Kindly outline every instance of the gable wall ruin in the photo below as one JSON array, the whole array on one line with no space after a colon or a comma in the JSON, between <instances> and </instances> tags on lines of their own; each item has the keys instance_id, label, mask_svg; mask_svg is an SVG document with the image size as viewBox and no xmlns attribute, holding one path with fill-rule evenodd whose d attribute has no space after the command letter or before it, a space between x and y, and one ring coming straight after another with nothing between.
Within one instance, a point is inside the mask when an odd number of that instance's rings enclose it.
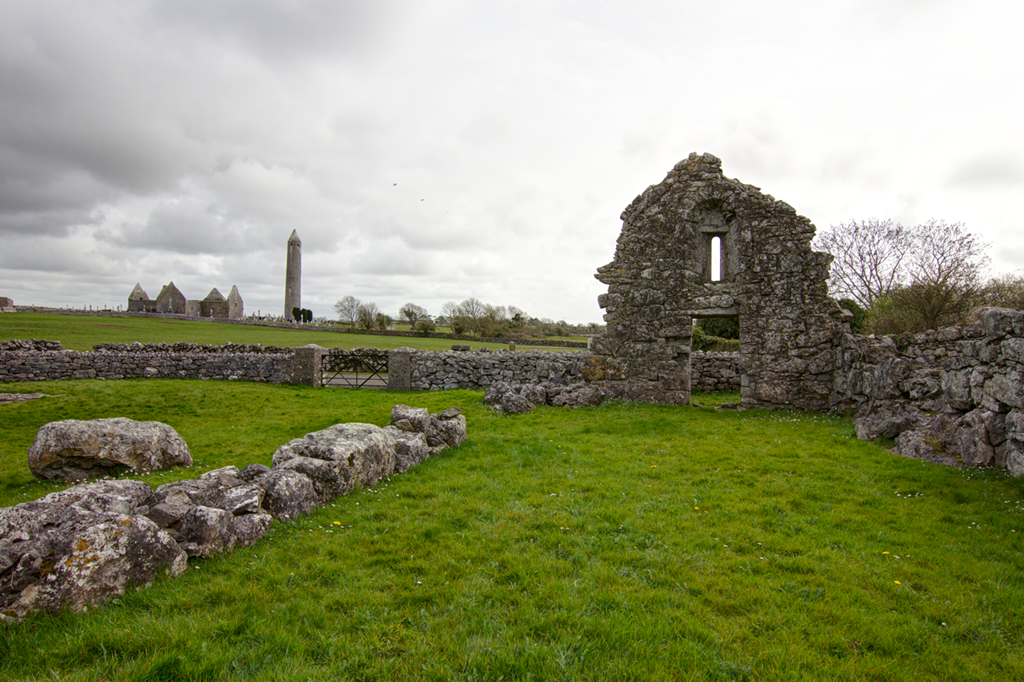
<instances>
[{"instance_id":1,"label":"gable wall ruin","mask_svg":"<svg viewBox=\"0 0 1024 682\"><path fill-rule=\"evenodd\" d=\"M741 395L744 405L827 410L835 364L834 336L845 316L828 294L826 284L831 256L810 249L815 227L789 205L722 174L721 160L709 154L692 154L673 168L665 179L638 196L622 214L623 225L613 261L598 269L597 278L609 286L598 302L606 311L607 332L592 343L594 356L586 372L587 379L613 395L652 402L688 403L691 389L690 358L694 320L704 317L739 317L740 334ZM721 274L714 280L711 265L717 237L720 242Z\"/></svg>"}]
</instances>

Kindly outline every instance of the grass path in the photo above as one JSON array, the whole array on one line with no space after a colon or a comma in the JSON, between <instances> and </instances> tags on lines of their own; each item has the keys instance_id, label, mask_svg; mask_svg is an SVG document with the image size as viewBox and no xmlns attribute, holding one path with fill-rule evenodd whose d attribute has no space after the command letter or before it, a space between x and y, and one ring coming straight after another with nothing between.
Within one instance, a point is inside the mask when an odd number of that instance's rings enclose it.
<instances>
[{"instance_id":1,"label":"grass path","mask_svg":"<svg viewBox=\"0 0 1024 682\"><path fill-rule=\"evenodd\" d=\"M343 498L294 524L277 524L257 546L224 557L191 562L189 573L88 613L38 617L18 626L0 626L0 679L151 680L459 679L670 680L1024 680L1024 482L990 471L962 471L900 458L855 438L849 422L831 417L618 403L578 410L543 408L515 417L502 417L481 405L482 392L391 393L219 382L138 380L0 384L0 392L42 391L55 397L0 406L0 505L36 498L56 488L28 476L24 456L38 426L53 419L120 416L167 421L183 434L198 462L187 477L227 463L268 462L277 444L342 420L384 424L395 401L437 410L456 404L468 415L470 442L372 489ZM153 486L186 474L141 476Z\"/></svg>"}]
</instances>

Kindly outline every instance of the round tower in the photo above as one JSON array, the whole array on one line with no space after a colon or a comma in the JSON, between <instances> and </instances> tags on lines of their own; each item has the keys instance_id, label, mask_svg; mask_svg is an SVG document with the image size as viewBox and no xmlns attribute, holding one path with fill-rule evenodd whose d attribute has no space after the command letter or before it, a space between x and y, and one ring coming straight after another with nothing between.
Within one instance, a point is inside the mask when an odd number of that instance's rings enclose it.
<instances>
[{"instance_id":1,"label":"round tower","mask_svg":"<svg viewBox=\"0 0 1024 682\"><path fill-rule=\"evenodd\" d=\"M285 320L293 320L293 308L301 308L301 241L294 229L287 243L286 282L284 309Z\"/></svg>"}]
</instances>

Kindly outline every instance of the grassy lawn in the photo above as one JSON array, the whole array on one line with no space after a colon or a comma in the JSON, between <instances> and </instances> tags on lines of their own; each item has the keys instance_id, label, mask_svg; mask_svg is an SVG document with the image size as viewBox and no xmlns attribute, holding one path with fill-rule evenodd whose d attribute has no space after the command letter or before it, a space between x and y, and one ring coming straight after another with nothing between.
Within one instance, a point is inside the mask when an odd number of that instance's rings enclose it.
<instances>
[{"instance_id":1,"label":"grassy lawn","mask_svg":"<svg viewBox=\"0 0 1024 682\"><path fill-rule=\"evenodd\" d=\"M430 350L450 350L453 344L471 345L474 350L483 345L494 350L506 347L484 342L455 341L442 338L400 337L230 324L212 322L134 317L116 317L35 313L0 313L0 341L31 338L60 341L67 350L92 350L96 343L125 343L190 342L202 344L246 343L292 347L313 343L325 347L353 348L358 347L390 348L409 347ZM528 344L516 344L519 350L531 349ZM544 350L560 350L552 347L540 347Z\"/></svg>"},{"instance_id":2,"label":"grassy lawn","mask_svg":"<svg viewBox=\"0 0 1024 682\"><path fill-rule=\"evenodd\" d=\"M278 444L337 422L363 421L384 425L394 402L439 409L456 404L467 414L470 442L376 487L348 496L291 525L278 524L255 546L221 558L190 561L190 572L84 614L41 615L17 626L0 626L0 679L123 680L453 680L1024 680L1024 482L990 471L961 471L897 457L855 438L850 423L833 417L614 402L577 411L545 407L517 417L500 417L482 405L482 392L393 393L203 381L137 380L0 384L0 392L45 392L53 397L0 407L0 506L38 497L58 487L31 479L24 455L40 425L53 419L116 416L167 421L185 437L197 463L187 476L227 464L268 463ZM154 486L183 475L178 472L140 477ZM737 399L733 396L694 396L703 406Z\"/></svg>"}]
</instances>

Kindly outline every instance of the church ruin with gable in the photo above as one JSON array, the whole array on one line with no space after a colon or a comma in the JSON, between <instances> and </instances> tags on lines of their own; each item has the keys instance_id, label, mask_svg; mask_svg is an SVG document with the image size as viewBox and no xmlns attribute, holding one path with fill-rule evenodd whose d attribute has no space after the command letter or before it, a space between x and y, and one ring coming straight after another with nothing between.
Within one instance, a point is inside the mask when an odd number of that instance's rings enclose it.
<instances>
[{"instance_id":1,"label":"church ruin with gable","mask_svg":"<svg viewBox=\"0 0 1024 682\"><path fill-rule=\"evenodd\" d=\"M228 297L224 297L217 288L213 288L204 300L188 300L171 281L163 287L155 300L151 300L138 282L128 297L128 312L173 314L194 317L204 317L220 319L241 319L244 315L244 304L236 286L233 285Z\"/></svg>"},{"instance_id":2,"label":"church ruin with gable","mask_svg":"<svg viewBox=\"0 0 1024 682\"><path fill-rule=\"evenodd\" d=\"M613 262L599 268L596 277L609 287L598 301L605 310L606 333L591 342L593 357L585 373L587 380L614 396L651 402L688 403L690 398L690 353L695 320L707 317L739 317L741 393L743 405L813 410L828 410L836 359L834 338L846 315L828 295L827 280L831 255L811 250L815 226L791 207L756 188L724 176L717 156L693 154L675 166L661 183L650 187L626 208ZM712 251L719 253L720 273L716 279L712 272Z\"/></svg>"}]
</instances>

